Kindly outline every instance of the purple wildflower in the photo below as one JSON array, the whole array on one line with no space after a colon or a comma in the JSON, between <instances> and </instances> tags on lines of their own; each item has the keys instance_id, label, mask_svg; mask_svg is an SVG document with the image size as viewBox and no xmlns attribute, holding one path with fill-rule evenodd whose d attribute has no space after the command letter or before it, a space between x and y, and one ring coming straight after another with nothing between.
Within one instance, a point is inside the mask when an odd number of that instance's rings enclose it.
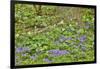
<instances>
[{"instance_id":1,"label":"purple wildflower","mask_svg":"<svg viewBox=\"0 0 100 69\"><path fill-rule=\"evenodd\" d=\"M62 55L69 54L69 52L65 50L61 50L55 49L57 50L49 50L50 56L58 56Z\"/></svg>"},{"instance_id":2,"label":"purple wildflower","mask_svg":"<svg viewBox=\"0 0 100 69\"><path fill-rule=\"evenodd\" d=\"M27 54L22 54L22 56L27 56Z\"/></svg>"},{"instance_id":3,"label":"purple wildflower","mask_svg":"<svg viewBox=\"0 0 100 69\"><path fill-rule=\"evenodd\" d=\"M61 50L60 52L59 50L59 54L64 55L64 54L68 54L69 52L65 50Z\"/></svg>"},{"instance_id":4,"label":"purple wildflower","mask_svg":"<svg viewBox=\"0 0 100 69\"><path fill-rule=\"evenodd\" d=\"M60 42L62 42L66 40L67 39L63 34L59 39Z\"/></svg>"},{"instance_id":5,"label":"purple wildflower","mask_svg":"<svg viewBox=\"0 0 100 69\"><path fill-rule=\"evenodd\" d=\"M54 50L49 50L49 53L56 53L60 50L56 49Z\"/></svg>"},{"instance_id":6,"label":"purple wildflower","mask_svg":"<svg viewBox=\"0 0 100 69\"><path fill-rule=\"evenodd\" d=\"M71 40L72 38L73 37L69 37L65 40Z\"/></svg>"},{"instance_id":7,"label":"purple wildflower","mask_svg":"<svg viewBox=\"0 0 100 69\"><path fill-rule=\"evenodd\" d=\"M54 61L47 59L49 58L44 58L43 61L45 62L52 63Z\"/></svg>"},{"instance_id":8,"label":"purple wildflower","mask_svg":"<svg viewBox=\"0 0 100 69\"><path fill-rule=\"evenodd\" d=\"M18 53L25 52L31 50L27 47L19 47L17 48L16 49L17 54Z\"/></svg>"},{"instance_id":9,"label":"purple wildflower","mask_svg":"<svg viewBox=\"0 0 100 69\"><path fill-rule=\"evenodd\" d=\"M33 60L37 59L36 58L36 56L33 55L29 57L32 59Z\"/></svg>"},{"instance_id":10,"label":"purple wildflower","mask_svg":"<svg viewBox=\"0 0 100 69\"><path fill-rule=\"evenodd\" d=\"M66 40L71 40L73 38L71 37L66 38L63 34L59 39L60 42L62 42Z\"/></svg>"},{"instance_id":11,"label":"purple wildflower","mask_svg":"<svg viewBox=\"0 0 100 69\"><path fill-rule=\"evenodd\" d=\"M86 50L86 47L85 46L81 46L81 50L84 51Z\"/></svg>"},{"instance_id":12,"label":"purple wildflower","mask_svg":"<svg viewBox=\"0 0 100 69\"><path fill-rule=\"evenodd\" d=\"M18 53L23 51L23 48L19 47L20 48L16 48L16 52Z\"/></svg>"},{"instance_id":13,"label":"purple wildflower","mask_svg":"<svg viewBox=\"0 0 100 69\"><path fill-rule=\"evenodd\" d=\"M29 47L24 47L24 49L23 47L24 51L29 51L30 50Z\"/></svg>"},{"instance_id":14,"label":"purple wildflower","mask_svg":"<svg viewBox=\"0 0 100 69\"><path fill-rule=\"evenodd\" d=\"M86 38L86 36L84 35L82 36L78 39L82 42L84 42Z\"/></svg>"}]
</instances>

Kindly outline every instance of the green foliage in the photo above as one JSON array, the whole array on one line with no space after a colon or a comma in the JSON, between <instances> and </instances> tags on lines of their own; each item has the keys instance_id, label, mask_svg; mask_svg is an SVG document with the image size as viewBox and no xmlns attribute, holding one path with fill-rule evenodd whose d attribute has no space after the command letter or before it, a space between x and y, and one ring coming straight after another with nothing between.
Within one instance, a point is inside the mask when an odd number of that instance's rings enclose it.
<instances>
[{"instance_id":1,"label":"green foliage","mask_svg":"<svg viewBox=\"0 0 100 69\"><path fill-rule=\"evenodd\" d=\"M93 61L94 59L94 13L95 13L93 9L89 8L79 9L83 11L80 13L75 12L77 13L75 14L81 14L82 12L82 22L78 24L78 23L77 19L75 22L74 18L73 17L74 17L78 17L75 15L72 16L69 21L68 17L74 13L74 8L77 8L75 7L73 8L69 7L65 8L58 6L60 7L46 5L42 5L41 10L41 15L37 15L34 7L32 6L34 5L20 4L16 4L15 7L15 45L17 46L15 46L17 53L16 51L15 57L19 57L17 58L16 59L16 65L38 64L55 63L65 63L63 62L69 63L74 62ZM55 50L53 49L65 50L69 52L69 54L66 54L58 56L52 57L48 51L51 50ZM23 51L22 47L27 47L31 50L23 52L19 52L19 51ZM70 10L71 8L71 14L70 12L69 14L68 10ZM46 58L49 58L45 60L42 60ZM18 47L18 52L17 50Z\"/></svg>"}]
</instances>

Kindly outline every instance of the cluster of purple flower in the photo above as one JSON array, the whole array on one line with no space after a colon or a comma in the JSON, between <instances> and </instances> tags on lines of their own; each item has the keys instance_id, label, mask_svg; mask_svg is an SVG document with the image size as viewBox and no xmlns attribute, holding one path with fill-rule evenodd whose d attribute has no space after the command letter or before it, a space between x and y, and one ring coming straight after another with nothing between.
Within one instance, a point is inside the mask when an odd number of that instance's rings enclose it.
<instances>
[{"instance_id":1,"label":"cluster of purple flower","mask_svg":"<svg viewBox=\"0 0 100 69\"><path fill-rule=\"evenodd\" d=\"M35 57L37 56L33 55L29 57L31 58L29 59L35 60L37 58Z\"/></svg>"},{"instance_id":2,"label":"cluster of purple flower","mask_svg":"<svg viewBox=\"0 0 100 69\"><path fill-rule=\"evenodd\" d=\"M84 35L79 38L80 42L84 42L86 39L86 35Z\"/></svg>"},{"instance_id":3,"label":"cluster of purple flower","mask_svg":"<svg viewBox=\"0 0 100 69\"><path fill-rule=\"evenodd\" d=\"M66 37L62 35L59 39L60 42L62 42L66 40L71 40L73 38L70 37L66 38Z\"/></svg>"},{"instance_id":4,"label":"cluster of purple flower","mask_svg":"<svg viewBox=\"0 0 100 69\"><path fill-rule=\"evenodd\" d=\"M16 53L20 53L28 51L30 51L30 48L26 47L20 47L16 48Z\"/></svg>"},{"instance_id":5,"label":"cluster of purple flower","mask_svg":"<svg viewBox=\"0 0 100 69\"><path fill-rule=\"evenodd\" d=\"M84 50L85 52L86 48L83 44L83 43L86 39L86 35L84 35L79 38L80 44L79 42L78 47L80 47L83 52Z\"/></svg>"},{"instance_id":6,"label":"cluster of purple flower","mask_svg":"<svg viewBox=\"0 0 100 69\"><path fill-rule=\"evenodd\" d=\"M60 35L59 41L62 42L68 39L63 35L61 37Z\"/></svg>"},{"instance_id":7,"label":"cluster of purple flower","mask_svg":"<svg viewBox=\"0 0 100 69\"><path fill-rule=\"evenodd\" d=\"M54 61L47 59L49 58L44 58L43 61L48 63L52 63Z\"/></svg>"},{"instance_id":8,"label":"cluster of purple flower","mask_svg":"<svg viewBox=\"0 0 100 69\"><path fill-rule=\"evenodd\" d=\"M23 57L27 56L27 54L22 54Z\"/></svg>"},{"instance_id":9,"label":"cluster of purple flower","mask_svg":"<svg viewBox=\"0 0 100 69\"><path fill-rule=\"evenodd\" d=\"M51 50L47 51L50 53L50 56L59 56L67 54L69 54L69 51L65 50L61 50L55 49L56 50Z\"/></svg>"},{"instance_id":10,"label":"cluster of purple flower","mask_svg":"<svg viewBox=\"0 0 100 69\"><path fill-rule=\"evenodd\" d=\"M73 38L69 37L67 38L63 35L61 36L60 36L58 40L55 41L55 44L58 44L67 40L71 40Z\"/></svg>"},{"instance_id":11,"label":"cluster of purple flower","mask_svg":"<svg viewBox=\"0 0 100 69\"><path fill-rule=\"evenodd\" d=\"M86 47L85 46L81 46L81 49L82 51L86 51Z\"/></svg>"}]
</instances>

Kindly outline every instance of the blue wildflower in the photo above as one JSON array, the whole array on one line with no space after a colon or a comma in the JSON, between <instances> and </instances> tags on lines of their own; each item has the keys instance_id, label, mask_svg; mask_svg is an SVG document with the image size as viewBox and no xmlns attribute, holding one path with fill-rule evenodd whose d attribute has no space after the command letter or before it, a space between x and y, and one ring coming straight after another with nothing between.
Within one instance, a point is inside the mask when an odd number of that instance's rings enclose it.
<instances>
[{"instance_id":1,"label":"blue wildflower","mask_svg":"<svg viewBox=\"0 0 100 69\"><path fill-rule=\"evenodd\" d=\"M45 62L52 63L54 61L47 59L49 58L44 58L43 61Z\"/></svg>"},{"instance_id":2,"label":"blue wildflower","mask_svg":"<svg viewBox=\"0 0 100 69\"><path fill-rule=\"evenodd\" d=\"M37 59L36 58L36 57L37 56L33 55L29 57L33 60Z\"/></svg>"},{"instance_id":3,"label":"blue wildflower","mask_svg":"<svg viewBox=\"0 0 100 69\"><path fill-rule=\"evenodd\" d=\"M66 40L67 39L63 34L61 37L60 35L59 41L62 42Z\"/></svg>"},{"instance_id":4,"label":"blue wildflower","mask_svg":"<svg viewBox=\"0 0 100 69\"><path fill-rule=\"evenodd\" d=\"M56 53L60 50L58 49L54 49L56 50L50 50L47 52L52 53Z\"/></svg>"},{"instance_id":5,"label":"blue wildflower","mask_svg":"<svg viewBox=\"0 0 100 69\"><path fill-rule=\"evenodd\" d=\"M31 50L27 47L19 47L17 48L16 49L16 53L18 53L25 52Z\"/></svg>"},{"instance_id":6,"label":"blue wildflower","mask_svg":"<svg viewBox=\"0 0 100 69\"><path fill-rule=\"evenodd\" d=\"M69 37L65 40L71 40L72 38L73 37Z\"/></svg>"},{"instance_id":7,"label":"blue wildflower","mask_svg":"<svg viewBox=\"0 0 100 69\"><path fill-rule=\"evenodd\" d=\"M22 54L22 56L27 56L27 54Z\"/></svg>"},{"instance_id":8,"label":"blue wildflower","mask_svg":"<svg viewBox=\"0 0 100 69\"><path fill-rule=\"evenodd\" d=\"M65 50L60 50L62 51L59 51L60 56L61 55L68 54L69 52Z\"/></svg>"},{"instance_id":9,"label":"blue wildflower","mask_svg":"<svg viewBox=\"0 0 100 69\"><path fill-rule=\"evenodd\" d=\"M17 54L18 53L23 51L23 49L24 48L20 47L16 49Z\"/></svg>"},{"instance_id":10,"label":"blue wildflower","mask_svg":"<svg viewBox=\"0 0 100 69\"><path fill-rule=\"evenodd\" d=\"M50 53L50 56L58 56L62 55L69 54L69 52L65 50L61 50L55 49L57 50L51 50L47 51Z\"/></svg>"},{"instance_id":11,"label":"blue wildflower","mask_svg":"<svg viewBox=\"0 0 100 69\"><path fill-rule=\"evenodd\" d=\"M30 48L28 47L23 47L23 50L26 51L30 51Z\"/></svg>"},{"instance_id":12,"label":"blue wildflower","mask_svg":"<svg viewBox=\"0 0 100 69\"><path fill-rule=\"evenodd\" d=\"M85 46L81 46L81 50L84 51L86 50L86 47Z\"/></svg>"},{"instance_id":13,"label":"blue wildflower","mask_svg":"<svg viewBox=\"0 0 100 69\"><path fill-rule=\"evenodd\" d=\"M59 43L63 42L67 40L71 40L72 38L73 37L69 37L67 38L63 35L59 37L59 39L54 42L56 45L61 44Z\"/></svg>"},{"instance_id":14,"label":"blue wildflower","mask_svg":"<svg viewBox=\"0 0 100 69\"><path fill-rule=\"evenodd\" d=\"M82 36L78 39L82 42L84 42L86 38L86 36L84 35Z\"/></svg>"},{"instance_id":15,"label":"blue wildflower","mask_svg":"<svg viewBox=\"0 0 100 69\"><path fill-rule=\"evenodd\" d=\"M30 59L34 60L38 57L37 56L36 54L29 57L32 58Z\"/></svg>"}]
</instances>

